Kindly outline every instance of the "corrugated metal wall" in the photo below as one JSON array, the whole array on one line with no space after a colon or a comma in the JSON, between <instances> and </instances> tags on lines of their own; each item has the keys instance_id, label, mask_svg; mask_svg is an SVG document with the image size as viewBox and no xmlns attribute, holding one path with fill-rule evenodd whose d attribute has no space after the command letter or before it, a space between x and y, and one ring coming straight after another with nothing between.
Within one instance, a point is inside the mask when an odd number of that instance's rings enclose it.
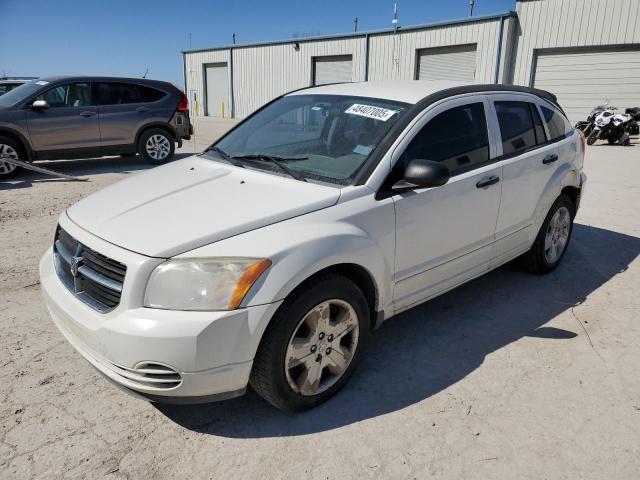
<instances>
[{"instance_id":1,"label":"corrugated metal wall","mask_svg":"<svg viewBox=\"0 0 640 480\"><path fill-rule=\"evenodd\" d=\"M236 48L233 54L233 65L235 108L235 117L244 117L272 99L289 91L312 85L312 75L313 57L320 56L352 55L352 81L364 81L364 37L339 39L299 42L299 50L294 49L295 38L290 43L250 47Z\"/></svg>"},{"instance_id":2,"label":"corrugated metal wall","mask_svg":"<svg viewBox=\"0 0 640 480\"><path fill-rule=\"evenodd\" d=\"M534 49L586 46L617 45L640 43L640 0L529 0L518 2L518 16L520 24L520 34L517 38L517 48L515 53L514 84L530 85Z\"/></svg>"},{"instance_id":3,"label":"corrugated metal wall","mask_svg":"<svg viewBox=\"0 0 640 480\"><path fill-rule=\"evenodd\" d=\"M186 92L189 97L191 113L192 116L196 116L196 108L197 110L197 116L203 116L205 112L205 97L204 86L205 74L204 70L206 64L224 62L229 64L229 50L214 50L212 51L207 51L185 54L185 64ZM196 101L198 104L197 109L192 93L196 93Z\"/></svg>"},{"instance_id":4,"label":"corrugated metal wall","mask_svg":"<svg viewBox=\"0 0 640 480\"><path fill-rule=\"evenodd\" d=\"M500 19L431 28L414 31L400 31L395 34L377 34L372 36L370 40L370 49L369 80L410 80L416 78L417 50L426 48L468 44L477 44L475 81L481 83L491 83L494 79L496 56Z\"/></svg>"},{"instance_id":5,"label":"corrugated metal wall","mask_svg":"<svg viewBox=\"0 0 640 480\"><path fill-rule=\"evenodd\" d=\"M313 75L313 56L352 55L352 81L364 81L366 41L364 34L358 36L312 40L298 39L299 50L294 49L296 38L289 42L233 48L233 96L235 117L244 117L274 98L291 90L312 85ZM426 27L415 30L375 33L370 35L369 58L369 80L414 79L416 74L417 53L419 49L452 45L477 44L475 81L489 83L494 81L500 22L500 17L466 23ZM187 91L196 91L201 104L204 100L203 81L203 63L229 62L229 49L221 49L201 52L189 52L185 53ZM505 24L516 19L506 17ZM203 115L205 111L200 106L198 114Z\"/></svg>"}]
</instances>

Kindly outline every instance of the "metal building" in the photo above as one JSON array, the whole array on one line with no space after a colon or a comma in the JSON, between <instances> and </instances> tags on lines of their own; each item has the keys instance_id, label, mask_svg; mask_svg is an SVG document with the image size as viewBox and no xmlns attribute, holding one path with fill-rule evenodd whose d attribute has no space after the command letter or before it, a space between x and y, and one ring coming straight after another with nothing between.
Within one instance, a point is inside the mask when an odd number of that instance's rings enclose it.
<instances>
[{"instance_id":1,"label":"metal building","mask_svg":"<svg viewBox=\"0 0 640 480\"><path fill-rule=\"evenodd\" d=\"M580 120L597 104L608 98L620 107L640 105L640 31L637 27L639 18L640 0L517 0L517 11L409 27L312 38L300 38L246 45L236 45L183 52L185 83L191 102L192 116L243 118L275 97L294 89L331 82L403 79L452 79L480 83L513 83L540 87L556 93L572 121Z\"/></svg>"}]
</instances>

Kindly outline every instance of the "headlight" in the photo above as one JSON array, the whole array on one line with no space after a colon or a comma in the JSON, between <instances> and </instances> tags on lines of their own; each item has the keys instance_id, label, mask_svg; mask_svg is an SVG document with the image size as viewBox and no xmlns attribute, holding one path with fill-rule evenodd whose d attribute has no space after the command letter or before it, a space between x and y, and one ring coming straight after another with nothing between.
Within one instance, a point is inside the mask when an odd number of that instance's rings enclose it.
<instances>
[{"instance_id":1,"label":"headlight","mask_svg":"<svg viewBox=\"0 0 640 480\"><path fill-rule=\"evenodd\" d=\"M248 291L264 271L271 265L271 261L267 259L239 258L194 258L192 259L173 259L161 264L152 272L146 288L144 303L146 307L175 310L194 310L198 311L219 310L230 310L238 308Z\"/></svg>"}]
</instances>

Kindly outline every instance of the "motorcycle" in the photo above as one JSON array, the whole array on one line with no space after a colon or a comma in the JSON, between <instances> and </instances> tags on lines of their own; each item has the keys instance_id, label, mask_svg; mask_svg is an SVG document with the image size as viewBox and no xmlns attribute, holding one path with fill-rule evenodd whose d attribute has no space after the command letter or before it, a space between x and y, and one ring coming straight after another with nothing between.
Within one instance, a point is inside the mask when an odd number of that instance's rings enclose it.
<instances>
[{"instance_id":1,"label":"motorcycle","mask_svg":"<svg viewBox=\"0 0 640 480\"><path fill-rule=\"evenodd\" d=\"M612 111L618 109L615 107L609 107L609 100L607 99L604 104L596 106L589 114L586 121L581 121L576 123L575 128L582 131L586 139L589 136L595 124L595 118L601 113L606 110L610 110Z\"/></svg>"},{"instance_id":2,"label":"motorcycle","mask_svg":"<svg viewBox=\"0 0 640 480\"><path fill-rule=\"evenodd\" d=\"M625 109L625 113L632 116L632 121L627 125L627 130L630 135L636 135L640 134L640 127L638 122L640 122L640 107L632 107Z\"/></svg>"},{"instance_id":3,"label":"motorcycle","mask_svg":"<svg viewBox=\"0 0 640 480\"><path fill-rule=\"evenodd\" d=\"M593 128L587 137L587 145L593 145L598 139L607 140L610 145L619 142L623 145L628 145L630 142L629 138L628 125L632 120L632 116L628 114L618 114L614 112L612 107L609 107L596 115Z\"/></svg>"}]
</instances>

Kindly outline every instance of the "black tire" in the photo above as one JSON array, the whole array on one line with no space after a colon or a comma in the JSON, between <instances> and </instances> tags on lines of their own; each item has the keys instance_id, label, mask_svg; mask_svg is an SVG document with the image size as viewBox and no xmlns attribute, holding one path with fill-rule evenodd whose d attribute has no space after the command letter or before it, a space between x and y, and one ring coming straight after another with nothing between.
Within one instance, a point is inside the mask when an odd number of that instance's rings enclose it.
<instances>
[{"instance_id":1,"label":"black tire","mask_svg":"<svg viewBox=\"0 0 640 480\"><path fill-rule=\"evenodd\" d=\"M23 147L16 141L8 137L0 136L0 155L4 153L8 150L17 154L19 160L27 161ZM0 160L0 180L10 179L20 173L23 169L20 167L16 167L8 171L12 167L5 166Z\"/></svg>"},{"instance_id":2,"label":"black tire","mask_svg":"<svg viewBox=\"0 0 640 480\"><path fill-rule=\"evenodd\" d=\"M568 248L571 238L573 227L573 222L575 215L575 206L570 198L566 195L562 193L556 200L550 209L543 223L532 247L522 258L524 266L533 273L540 274L545 274L555 269L561 262ZM563 207L567 207L570 217L568 237L564 249L558 258L553 262L549 262L545 254L545 237L551 220L557 211Z\"/></svg>"},{"instance_id":3,"label":"black tire","mask_svg":"<svg viewBox=\"0 0 640 480\"><path fill-rule=\"evenodd\" d=\"M289 295L273 317L263 336L255 358L250 378L250 385L262 398L281 410L291 412L307 410L320 404L335 395L346 383L356 367L371 334L370 313L366 297L354 282L340 275L327 274L308 281ZM326 390L316 395L303 395L294 391L287 381L285 370L285 360L288 344L303 317L316 306L329 299L338 299L349 303L353 308L358 318L358 341L350 363L340 378Z\"/></svg>"},{"instance_id":4,"label":"black tire","mask_svg":"<svg viewBox=\"0 0 640 480\"><path fill-rule=\"evenodd\" d=\"M172 136L166 130L159 128L150 128L142 133L139 139L138 146L138 153L148 162L155 165L160 165L172 160L175 152L175 142ZM157 136L166 140L168 149L168 153L164 156L160 158L154 158L147 148L147 143L149 139L156 136Z\"/></svg>"},{"instance_id":5,"label":"black tire","mask_svg":"<svg viewBox=\"0 0 640 480\"><path fill-rule=\"evenodd\" d=\"M599 131L593 131L588 135L587 140L587 144L589 145L593 145L597 140L599 135Z\"/></svg>"}]
</instances>

